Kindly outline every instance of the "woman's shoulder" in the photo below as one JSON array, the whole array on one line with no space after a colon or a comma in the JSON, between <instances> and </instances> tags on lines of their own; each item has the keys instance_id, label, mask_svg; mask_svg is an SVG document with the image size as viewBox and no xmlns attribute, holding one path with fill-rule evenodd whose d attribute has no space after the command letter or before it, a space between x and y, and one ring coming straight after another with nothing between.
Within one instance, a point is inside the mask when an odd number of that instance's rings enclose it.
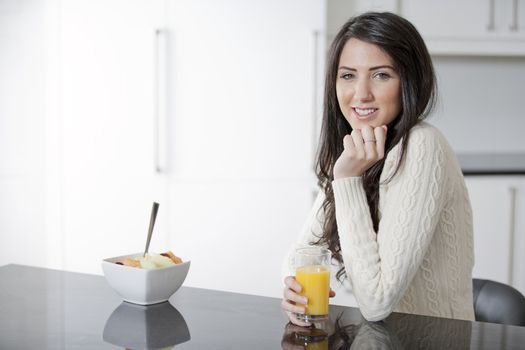
<instances>
[{"instance_id":1,"label":"woman's shoulder","mask_svg":"<svg viewBox=\"0 0 525 350\"><path fill-rule=\"evenodd\" d=\"M412 128L410 132L409 143L414 142L420 142L424 141L437 142L445 144L449 144L440 130L434 126L426 122L422 121L416 125Z\"/></svg>"},{"instance_id":2,"label":"woman's shoulder","mask_svg":"<svg viewBox=\"0 0 525 350\"><path fill-rule=\"evenodd\" d=\"M451 146L442 132L434 126L426 122L421 121L411 129L408 141L408 148L413 150L418 149L426 153L429 152L433 153L437 151L440 151L448 155L454 153Z\"/></svg>"},{"instance_id":3,"label":"woman's shoulder","mask_svg":"<svg viewBox=\"0 0 525 350\"><path fill-rule=\"evenodd\" d=\"M426 122L421 121L410 129L407 146L410 153L428 152L428 151L432 152L437 148L444 148L448 151L450 148L443 134L434 126ZM395 163L399 158L401 154L401 141L392 150L387 157L387 161Z\"/></svg>"},{"instance_id":4,"label":"woman's shoulder","mask_svg":"<svg viewBox=\"0 0 525 350\"><path fill-rule=\"evenodd\" d=\"M452 149L441 131L434 126L426 122L421 121L410 130L404 162L404 165L414 163L421 164L421 161L432 163L436 163L436 157L443 158L450 158L453 153ZM385 168L389 174L393 171L400 160L401 154L401 141L388 153L385 163Z\"/></svg>"}]
</instances>

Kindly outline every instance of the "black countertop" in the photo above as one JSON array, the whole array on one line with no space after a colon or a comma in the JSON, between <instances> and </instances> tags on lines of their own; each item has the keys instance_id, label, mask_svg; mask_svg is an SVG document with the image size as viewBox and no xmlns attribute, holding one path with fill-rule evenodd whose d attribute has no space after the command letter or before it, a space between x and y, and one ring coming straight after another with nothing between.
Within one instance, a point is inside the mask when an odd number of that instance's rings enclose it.
<instances>
[{"instance_id":1,"label":"black countertop","mask_svg":"<svg viewBox=\"0 0 525 350\"><path fill-rule=\"evenodd\" d=\"M525 175L525 154L521 153L481 153L463 154L459 153L457 157L464 175Z\"/></svg>"},{"instance_id":2,"label":"black countertop","mask_svg":"<svg viewBox=\"0 0 525 350\"><path fill-rule=\"evenodd\" d=\"M146 307L125 303L111 290L103 277L91 275L15 265L0 266L0 349L156 349L160 348L191 349L416 349L525 349L525 327L520 327L445 319L404 314L393 314L383 322L370 323L363 320L358 309L336 306L330 308L331 322L325 327L330 336L322 342L311 333L305 334L308 345L300 345L296 334L306 330L288 325L280 309L280 299L185 287L176 292L169 302ZM338 319L337 326L333 321Z\"/></svg>"}]
</instances>

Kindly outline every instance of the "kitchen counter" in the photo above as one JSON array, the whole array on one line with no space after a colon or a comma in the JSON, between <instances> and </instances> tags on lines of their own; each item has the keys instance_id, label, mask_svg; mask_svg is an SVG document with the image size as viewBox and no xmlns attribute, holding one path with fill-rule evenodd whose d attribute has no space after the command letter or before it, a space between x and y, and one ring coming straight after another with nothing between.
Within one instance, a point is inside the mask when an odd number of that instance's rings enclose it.
<instances>
[{"instance_id":1,"label":"kitchen counter","mask_svg":"<svg viewBox=\"0 0 525 350\"><path fill-rule=\"evenodd\" d=\"M525 154L521 153L481 154L483 153L461 154L460 152L457 156L464 175L525 175Z\"/></svg>"},{"instance_id":2,"label":"kitchen counter","mask_svg":"<svg viewBox=\"0 0 525 350\"><path fill-rule=\"evenodd\" d=\"M30 349L147 349L170 348L195 350L210 349L340 349L362 349L507 349L522 349L525 342L525 327L519 327L395 313L382 322L366 322L357 308L330 306L331 321L324 328L330 337L324 339L310 330L288 324L280 308L280 299L187 287L182 287L167 302L146 307L122 302L101 276L76 273L16 265L0 266L0 348L13 350Z\"/></svg>"}]
</instances>

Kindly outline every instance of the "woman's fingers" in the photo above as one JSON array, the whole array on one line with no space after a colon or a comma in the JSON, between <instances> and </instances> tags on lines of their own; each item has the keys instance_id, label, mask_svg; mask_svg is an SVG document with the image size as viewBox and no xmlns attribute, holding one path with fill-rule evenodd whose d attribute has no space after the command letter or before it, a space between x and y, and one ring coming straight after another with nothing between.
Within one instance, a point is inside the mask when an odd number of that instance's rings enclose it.
<instances>
[{"instance_id":1,"label":"woman's fingers","mask_svg":"<svg viewBox=\"0 0 525 350\"><path fill-rule=\"evenodd\" d=\"M381 159L384 157L385 153L385 147L387 131L387 126L384 125L379 127L374 128L374 135L376 140L376 144L377 154L378 158Z\"/></svg>"},{"instance_id":2,"label":"woman's fingers","mask_svg":"<svg viewBox=\"0 0 525 350\"><path fill-rule=\"evenodd\" d=\"M301 285L297 282L294 276L287 276L284 281L285 285L290 289L294 290L295 292L300 293L302 289Z\"/></svg>"},{"instance_id":3,"label":"woman's fingers","mask_svg":"<svg viewBox=\"0 0 525 350\"><path fill-rule=\"evenodd\" d=\"M357 129L355 129L351 132L350 136L351 135L357 159L364 159L365 155L365 151L363 139L361 131Z\"/></svg>"},{"instance_id":4,"label":"woman's fingers","mask_svg":"<svg viewBox=\"0 0 525 350\"><path fill-rule=\"evenodd\" d=\"M346 151L351 151L355 149L354 143L353 139L351 135L348 134L344 136L343 141L343 146Z\"/></svg>"},{"instance_id":5,"label":"woman's fingers","mask_svg":"<svg viewBox=\"0 0 525 350\"><path fill-rule=\"evenodd\" d=\"M307 298L298 294L302 289L301 285L297 282L293 276L289 276L284 279L285 285L283 296L282 307L285 311L299 313L305 313L305 307L297 304L307 305Z\"/></svg>"},{"instance_id":6,"label":"woman's fingers","mask_svg":"<svg viewBox=\"0 0 525 350\"><path fill-rule=\"evenodd\" d=\"M361 129L361 132L363 143L375 143L376 139L374 133L374 129L371 127L367 125Z\"/></svg>"},{"instance_id":7,"label":"woman's fingers","mask_svg":"<svg viewBox=\"0 0 525 350\"><path fill-rule=\"evenodd\" d=\"M301 296L299 293L301 292L302 288L300 284L296 281L295 277L291 276L289 276L285 278L285 285L284 294L283 292L284 299L301 304L307 304L307 299L305 296Z\"/></svg>"},{"instance_id":8,"label":"woman's fingers","mask_svg":"<svg viewBox=\"0 0 525 350\"><path fill-rule=\"evenodd\" d=\"M305 307L291 303L290 301L291 300L283 299L281 303L281 305L282 309L288 312L295 313L304 314L306 310L305 311Z\"/></svg>"},{"instance_id":9,"label":"woman's fingers","mask_svg":"<svg viewBox=\"0 0 525 350\"><path fill-rule=\"evenodd\" d=\"M284 292L284 298L285 300L294 302L299 304L306 305L307 303L307 298L296 293L292 290L287 288Z\"/></svg>"},{"instance_id":10,"label":"woman's fingers","mask_svg":"<svg viewBox=\"0 0 525 350\"><path fill-rule=\"evenodd\" d=\"M378 157L376 146L377 142L374 131L371 126L365 125L361 130L362 137L362 141L364 145L365 155L365 159L369 161L376 161Z\"/></svg>"}]
</instances>

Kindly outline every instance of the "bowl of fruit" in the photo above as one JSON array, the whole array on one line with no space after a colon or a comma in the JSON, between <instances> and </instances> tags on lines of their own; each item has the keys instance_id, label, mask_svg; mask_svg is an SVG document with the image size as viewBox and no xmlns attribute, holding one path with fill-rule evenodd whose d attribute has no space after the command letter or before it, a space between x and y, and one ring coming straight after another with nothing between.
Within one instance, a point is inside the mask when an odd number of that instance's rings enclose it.
<instances>
[{"instance_id":1,"label":"bowl of fruit","mask_svg":"<svg viewBox=\"0 0 525 350\"><path fill-rule=\"evenodd\" d=\"M175 255L170 251L159 254L148 254L138 253L127 255L108 258L102 261L102 267L104 275L109 285L121 296L124 301L141 305L148 305L155 304L167 301L182 285L188 273L190 265L190 261L181 261L183 260Z\"/></svg>"}]
</instances>

